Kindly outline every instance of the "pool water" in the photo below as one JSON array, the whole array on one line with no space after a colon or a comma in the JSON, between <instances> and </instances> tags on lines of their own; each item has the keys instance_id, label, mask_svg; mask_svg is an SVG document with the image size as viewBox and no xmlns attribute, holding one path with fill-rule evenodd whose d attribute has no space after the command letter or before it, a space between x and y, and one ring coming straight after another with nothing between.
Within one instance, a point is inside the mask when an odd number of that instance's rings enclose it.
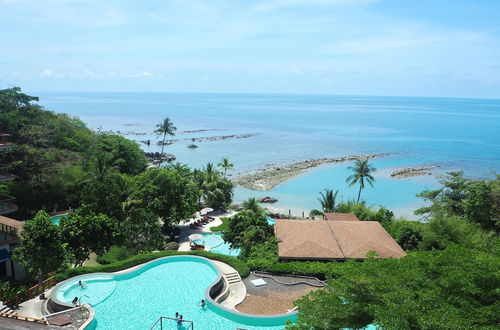
<instances>
[{"instance_id":1,"label":"pool water","mask_svg":"<svg viewBox=\"0 0 500 330\"><path fill-rule=\"evenodd\" d=\"M276 221L275 219L268 217L266 219L269 225L274 226Z\"/></svg>"},{"instance_id":2,"label":"pool water","mask_svg":"<svg viewBox=\"0 0 500 330\"><path fill-rule=\"evenodd\" d=\"M258 318L233 314L209 302L206 308L201 308L197 303L205 297L205 291L217 279L218 274L214 266L206 259L183 256L159 259L153 261L130 273L117 275L105 274L90 274L71 279L61 285L54 294L62 302L71 303L74 297L82 297L81 302L91 304L95 311L95 325L97 329L148 329L157 321L160 316L175 317L175 313L179 312L184 319L193 321L195 329L234 329L238 328L253 329L282 329L287 319L295 316L275 318ZM164 329L178 329L175 323L170 326L164 324ZM78 285L78 280L82 280L83 288Z\"/></svg>"},{"instance_id":3,"label":"pool water","mask_svg":"<svg viewBox=\"0 0 500 330\"><path fill-rule=\"evenodd\" d=\"M60 224L60 220L64 217L66 217L70 214L69 213L65 213L67 214L64 214L53 216L51 218L53 224L58 225Z\"/></svg>"},{"instance_id":4,"label":"pool water","mask_svg":"<svg viewBox=\"0 0 500 330\"><path fill-rule=\"evenodd\" d=\"M209 247L209 251L214 253L223 254L231 256L236 257L240 254L240 249L231 249L229 243L225 243L222 237L222 233L216 232L214 233L200 233L203 237L202 239L194 240L193 241L198 244L202 244Z\"/></svg>"}]
</instances>

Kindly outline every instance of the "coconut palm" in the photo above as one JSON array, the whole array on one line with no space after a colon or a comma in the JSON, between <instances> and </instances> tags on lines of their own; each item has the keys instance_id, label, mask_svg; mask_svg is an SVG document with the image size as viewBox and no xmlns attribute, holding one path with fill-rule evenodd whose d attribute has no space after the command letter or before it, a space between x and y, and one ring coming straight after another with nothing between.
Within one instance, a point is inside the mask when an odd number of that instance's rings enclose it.
<instances>
[{"instance_id":1,"label":"coconut palm","mask_svg":"<svg viewBox=\"0 0 500 330\"><path fill-rule=\"evenodd\" d=\"M174 136L175 134L175 130L177 129L173 124L167 116L161 123L160 123L156 125L157 129L153 132L158 136L164 135L163 136L163 137L161 153L163 156L164 147L165 143L166 135Z\"/></svg>"},{"instance_id":2,"label":"coconut palm","mask_svg":"<svg viewBox=\"0 0 500 330\"><path fill-rule=\"evenodd\" d=\"M226 178L226 174L227 170L233 169L234 168L234 164L231 163L227 157L224 157L220 163L217 165L220 167L223 169L224 169L224 178Z\"/></svg>"},{"instance_id":3,"label":"coconut palm","mask_svg":"<svg viewBox=\"0 0 500 330\"><path fill-rule=\"evenodd\" d=\"M256 198L252 197L250 198L249 198L245 201L243 201L242 205L245 210L249 210L254 212L256 213L260 213L264 211L262 207L259 204L259 203Z\"/></svg>"},{"instance_id":4,"label":"coconut palm","mask_svg":"<svg viewBox=\"0 0 500 330\"><path fill-rule=\"evenodd\" d=\"M373 188L373 183L375 182L375 178L370 174L377 170L370 164L369 165L368 159L362 159L364 160L357 159L354 166L349 166L348 169L353 171L353 174L349 176L346 181L350 187L357 183L359 184L359 190L357 199L357 203L359 203L361 192L363 188L364 190L365 185L365 181L369 183Z\"/></svg>"},{"instance_id":5,"label":"coconut palm","mask_svg":"<svg viewBox=\"0 0 500 330\"><path fill-rule=\"evenodd\" d=\"M321 192L320 191L321 198L318 198L318 200L321 204L322 208L320 209L322 210L314 209L310 212L310 216L313 217L319 215L324 216L324 213L331 213L336 211L338 207L338 205L336 205L336 198L338 194L338 190L334 193L332 189L325 189L325 193Z\"/></svg>"}]
</instances>

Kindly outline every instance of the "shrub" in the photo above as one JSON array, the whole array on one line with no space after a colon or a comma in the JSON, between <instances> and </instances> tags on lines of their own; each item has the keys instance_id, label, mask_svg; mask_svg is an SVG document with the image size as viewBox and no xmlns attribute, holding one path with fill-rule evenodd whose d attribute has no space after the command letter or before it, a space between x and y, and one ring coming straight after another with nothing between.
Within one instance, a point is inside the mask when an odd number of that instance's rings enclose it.
<instances>
[{"instance_id":1,"label":"shrub","mask_svg":"<svg viewBox=\"0 0 500 330\"><path fill-rule=\"evenodd\" d=\"M105 264L110 264L119 261L124 260L133 256L134 254L132 250L122 246L112 246L106 253L101 256L97 257L97 262L104 265Z\"/></svg>"}]
</instances>

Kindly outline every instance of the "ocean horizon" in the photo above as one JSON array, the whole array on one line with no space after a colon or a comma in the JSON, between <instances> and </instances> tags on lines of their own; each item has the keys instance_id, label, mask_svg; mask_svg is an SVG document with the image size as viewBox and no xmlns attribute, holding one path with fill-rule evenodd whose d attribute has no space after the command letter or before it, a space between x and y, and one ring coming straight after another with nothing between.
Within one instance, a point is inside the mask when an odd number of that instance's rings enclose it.
<instances>
[{"instance_id":1,"label":"ocean horizon","mask_svg":"<svg viewBox=\"0 0 500 330\"><path fill-rule=\"evenodd\" d=\"M394 211L396 215L416 219L412 212L424 203L415 195L427 188L432 189L439 186L438 177L448 171L460 170L469 178L492 178L500 163L500 99L480 99L417 97L354 96L302 94L237 94L205 93L168 93L44 92L35 94L46 109L78 117L87 123L90 128L116 132L136 141L152 140L150 147L141 143L141 147L148 152L160 151L162 147L156 144L157 138L153 133L156 124L168 116L177 128L175 139L179 141L165 147L165 152L176 155L176 160L198 169L210 162L218 163L225 156L235 164L235 170L230 173L232 177L271 165L280 166L304 160L366 154L387 153L387 156L371 159L371 163L377 168L374 187L366 187L361 197L370 205L383 205ZM287 213L290 208L295 215L308 214L312 208L319 208L318 193L325 189L339 190L339 197L343 200L354 199L357 194L357 186L348 187L345 180L349 173L347 169L354 162L343 162L314 168L267 191L255 191L239 186L235 190L235 201L239 202L249 197L270 196L279 199L272 207ZM429 165L441 165L429 175L406 178L393 178L389 175L396 169ZM229 138L221 140L193 142L199 147L194 149L187 148L193 138L238 135L251 135L245 138Z\"/></svg>"}]
</instances>

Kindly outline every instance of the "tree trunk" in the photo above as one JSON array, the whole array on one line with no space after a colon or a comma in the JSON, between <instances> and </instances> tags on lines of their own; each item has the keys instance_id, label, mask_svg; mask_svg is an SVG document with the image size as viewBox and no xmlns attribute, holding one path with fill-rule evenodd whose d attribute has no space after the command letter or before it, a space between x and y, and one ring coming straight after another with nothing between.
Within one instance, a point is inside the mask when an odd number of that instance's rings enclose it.
<instances>
[{"instance_id":1,"label":"tree trunk","mask_svg":"<svg viewBox=\"0 0 500 330\"><path fill-rule=\"evenodd\" d=\"M163 155L165 142L166 134L165 132L164 134L162 146L161 155Z\"/></svg>"},{"instance_id":2,"label":"tree trunk","mask_svg":"<svg viewBox=\"0 0 500 330\"><path fill-rule=\"evenodd\" d=\"M362 188L361 185L360 186L357 199L357 204L359 204L360 196Z\"/></svg>"}]
</instances>

